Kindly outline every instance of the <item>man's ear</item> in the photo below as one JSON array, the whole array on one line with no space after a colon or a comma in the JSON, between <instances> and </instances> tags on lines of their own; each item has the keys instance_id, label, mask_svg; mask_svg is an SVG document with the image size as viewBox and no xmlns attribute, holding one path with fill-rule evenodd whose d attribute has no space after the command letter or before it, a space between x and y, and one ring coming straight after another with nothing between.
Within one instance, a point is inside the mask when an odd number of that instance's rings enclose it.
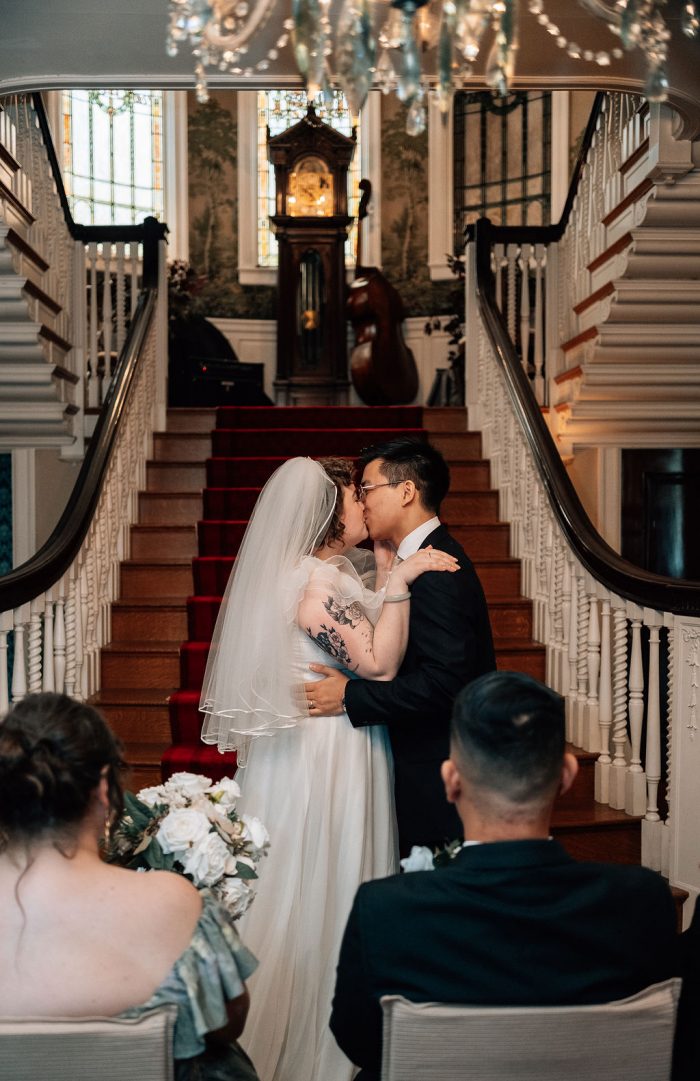
<instances>
[{"instance_id":1,"label":"man's ear","mask_svg":"<svg viewBox=\"0 0 700 1081\"><path fill-rule=\"evenodd\" d=\"M574 782L578 773L579 765L577 758L573 754L566 752L563 759L561 773L560 784L557 795L562 796L570 789Z\"/></svg>"},{"instance_id":2,"label":"man's ear","mask_svg":"<svg viewBox=\"0 0 700 1081\"><path fill-rule=\"evenodd\" d=\"M457 802L462 791L462 779L457 766L452 759L446 759L441 766L441 775L444 785L446 798L448 802L453 803Z\"/></svg>"},{"instance_id":3,"label":"man's ear","mask_svg":"<svg viewBox=\"0 0 700 1081\"><path fill-rule=\"evenodd\" d=\"M402 482L403 486L402 497L402 506L405 506L415 501L417 497L417 490L415 484L412 480L406 480Z\"/></svg>"}]
</instances>

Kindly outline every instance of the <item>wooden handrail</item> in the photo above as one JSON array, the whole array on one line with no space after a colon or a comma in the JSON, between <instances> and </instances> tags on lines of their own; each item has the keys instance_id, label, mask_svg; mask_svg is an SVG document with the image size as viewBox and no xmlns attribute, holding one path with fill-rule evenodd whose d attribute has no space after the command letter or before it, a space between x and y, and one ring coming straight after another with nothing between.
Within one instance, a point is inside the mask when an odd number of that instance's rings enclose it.
<instances>
[{"instance_id":1,"label":"wooden handrail","mask_svg":"<svg viewBox=\"0 0 700 1081\"><path fill-rule=\"evenodd\" d=\"M495 280L491 267L492 244L501 233L486 217L478 221L472 231L476 248L476 287L479 310L488 336L505 380L507 391L520 427L529 445L552 510L571 548L584 568L605 586L620 596L645 608L700 617L700 583L653 574L638 567L618 555L602 538L588 517L561 459L519 359L502 314L496 303Z\"/></svg>"},{"instance_id":2,"label":"wooden handrail","mask_svg":"<svg viewBox=\"0 0 700 1081\"><path fill-rule=\"evenodd\" d=\"M141 293L92 438L64 512L47 541L30 559L0 579L0 613L16 608L40 595L57 582L75 559L92 520L131 387L137 370L140 351L154 313L157 294L156 288L148 288Z\"/></svg>"}]
</instances>

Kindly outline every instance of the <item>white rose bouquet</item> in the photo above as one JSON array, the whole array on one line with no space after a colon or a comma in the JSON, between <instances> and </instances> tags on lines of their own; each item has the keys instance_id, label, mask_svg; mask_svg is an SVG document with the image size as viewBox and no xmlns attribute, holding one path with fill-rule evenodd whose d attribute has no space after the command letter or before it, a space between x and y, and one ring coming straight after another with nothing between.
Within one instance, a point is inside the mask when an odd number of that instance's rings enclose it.
<instances>
[{"instance_id":1,"label":"white rose bouquet","mask_svg":"<svg viewBox=\"0 0 700 1081\"><path fill-rule=\"evenodd\" d=\"M236 782L228 777L214 783L207 777L185 772L174 773L164 784L140 790L135 797L131 792L125 792L125 813L111 831L107 854L109 862L136 869L172 870L184 874L198 887L209 887L236 920L248 908L254 897L253 881L257 878L256 866L269 847L269 835L258 818L237 813L235 806L240 790Z\"/></svg>"}]
</instances>

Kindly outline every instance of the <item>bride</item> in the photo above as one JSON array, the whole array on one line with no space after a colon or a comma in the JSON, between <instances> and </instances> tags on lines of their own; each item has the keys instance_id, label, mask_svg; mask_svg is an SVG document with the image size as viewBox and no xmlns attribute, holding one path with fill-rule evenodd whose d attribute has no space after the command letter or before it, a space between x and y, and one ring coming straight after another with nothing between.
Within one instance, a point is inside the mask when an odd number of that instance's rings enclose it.
<instances>
[{"instance_id":1,"label":"bride","mask_svg":"<svg viewBox=\"0 0 700 1081\"><path fill-rule=\"evenodd\" d=\"M346 920L357 888L364 881L397 871L397 850L390 743L384 727L353 728L346 716L310 717L302 684L313 678L308 664L321 661L365 678L389 680L396 674L406 648L411 584L423 571L456 570L457 563L448 554L425 548L390 570L391 553L383 549L376 556L355 547L367 537L362 505L352 481L351 463L341 459L295 458L284 463L270 478L257 501L222 603L207 664L200 709L206 714L201 739L239 755L242 811L263 820L271 836L271 854L262 868L254 904L240 922L242 938L262 963L251 983L252 1001L244 1043L263 1081L350 1081L355 1070L336 1044L328 1026L338 952Z\"/></svg>"}]
</instances>

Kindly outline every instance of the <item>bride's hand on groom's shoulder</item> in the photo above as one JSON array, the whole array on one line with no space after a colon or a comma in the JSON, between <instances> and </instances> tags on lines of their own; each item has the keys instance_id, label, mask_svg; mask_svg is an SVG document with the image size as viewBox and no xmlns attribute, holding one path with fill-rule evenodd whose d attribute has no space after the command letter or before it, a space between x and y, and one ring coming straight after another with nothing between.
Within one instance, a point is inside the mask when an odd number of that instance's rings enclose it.
<instances>
[{"instance_id":1,"label":"bride's hand on groom's shoulder","mask_svg":"<svg viewBox=\"0 0 700 1081\"><path fill-rule=\"evenodd\" d=\"M420 549L395 567L391 574L391 585L400 578L409 587L419 576L426 572L448 572L453 573L459 569L459 563L457 559L448 553L427 545L427 548Z\"/></svg>"}]
</instances>

